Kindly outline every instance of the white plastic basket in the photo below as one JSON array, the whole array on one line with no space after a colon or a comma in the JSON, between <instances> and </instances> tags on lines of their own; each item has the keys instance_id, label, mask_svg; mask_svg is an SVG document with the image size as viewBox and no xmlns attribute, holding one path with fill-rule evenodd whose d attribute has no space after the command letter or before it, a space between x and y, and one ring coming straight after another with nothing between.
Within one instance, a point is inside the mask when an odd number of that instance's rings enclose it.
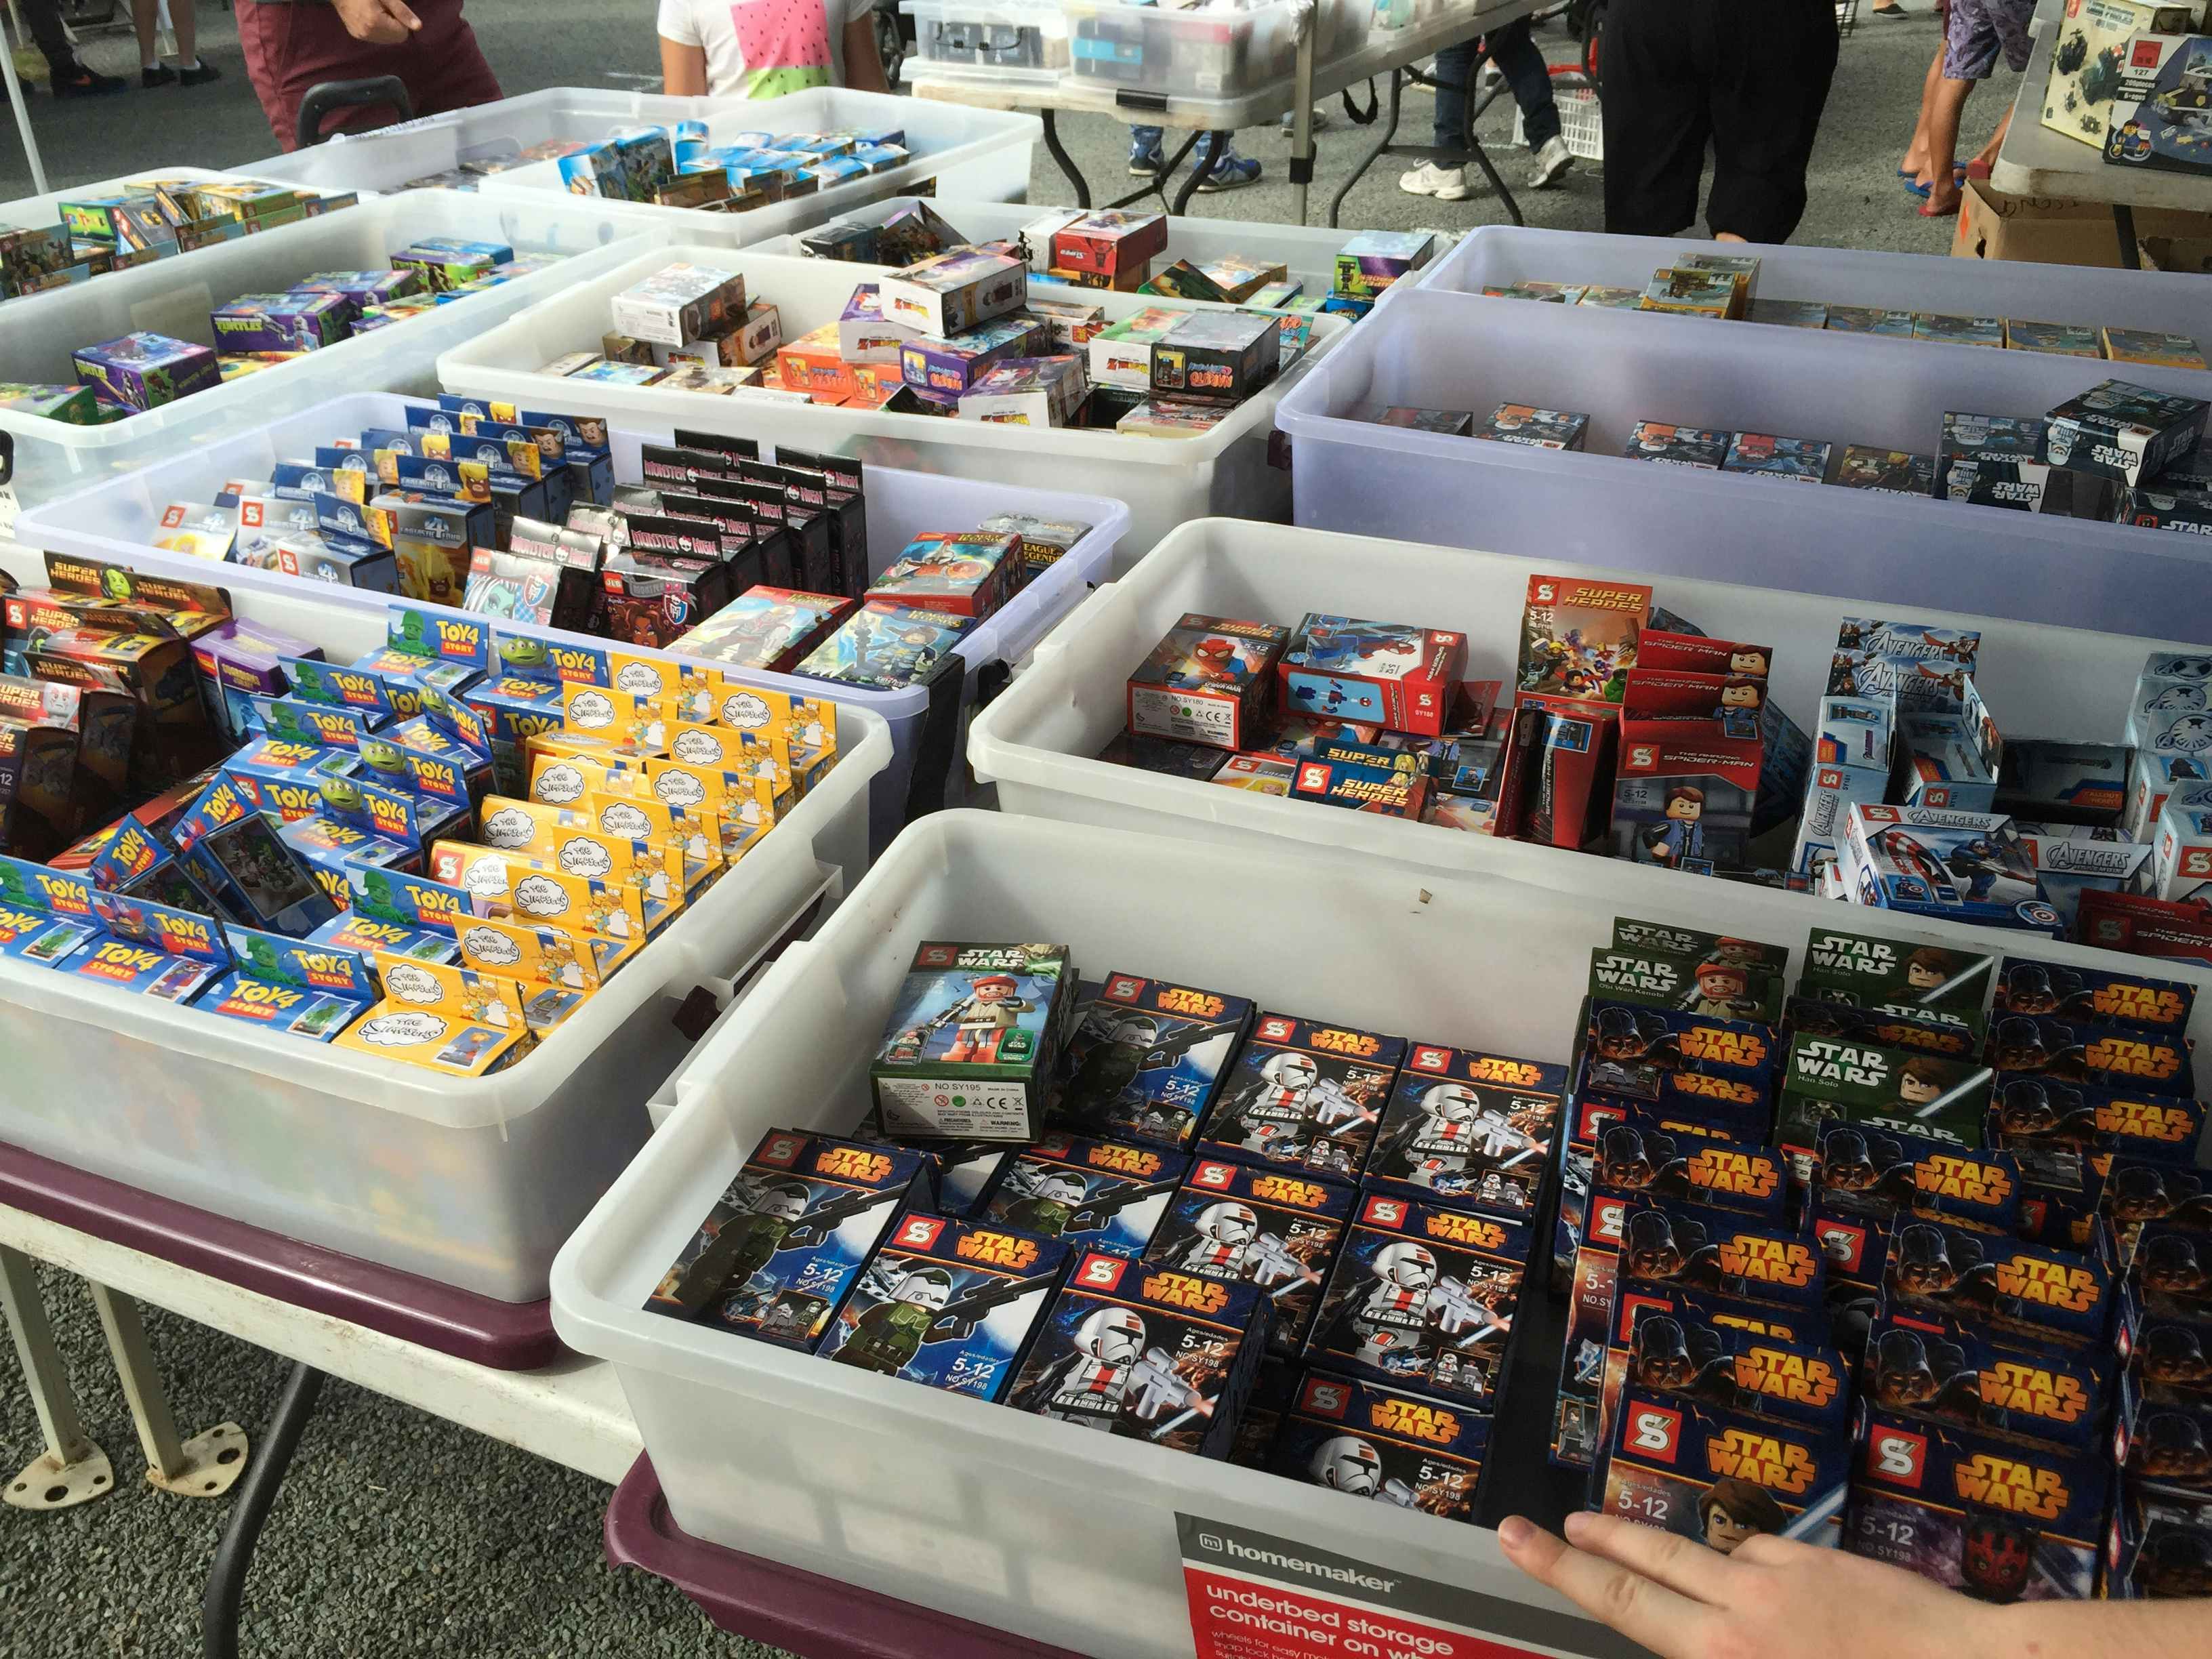
<instances>
[{"instance_id":1,"label":"white plastic basket","mask_svg":"<svg viewBox=\"0 0 2212 1659\"><path fill-rule=\"evenodd\" d=\"M404 426L404 400L392 395L362 393L330 401L58 501L26 515L17 534L25 544L294 599L313 592L319 602L355 611L380 632L389 610L414 604L400 596L319 584L276 572L206 562L149 547L162 508L172 501L208 501L228 477L265 477L276 459L310 458L315 445L374 426ZM966 679L949 763L950 799L956 804L964 795L964 715L979 694L979 677L997 664L1011 669L1106 575L1129 516L1121 501L871 466L865 476L872 574L880 574L921 531L970 528L994 512L1017 511L1091 525L1091 532L1005 607L969 630L956 647L966 661ZM927 688L878 690L783 674L750 675L761 684L865 709L889 724L893 750L872 793L872 844L884 846L902 822L931 701ZM669 420L630 422L609 428L617 478L629 483L640 477L639 447L673 437ZM512 623L513 630L552 639L575 639L565 631ZM571 403L557 397L536 407L567 411Z\"/></svg>"},{"instance_id":2,"label":"white plastic basket","mask_svg":"<svg viewBox=\"0 0 2212 1659\"><path fill-rule=\"evenodd\" d=\"M1182 1659L1193 1651L1176 1516L1254 1529L1296 1545L1555 1611L1566 1606L1512 1570L1489 1532L870 1374L643 1310L645 1298L761 1135L773 1127L843 1132L867 1109L866 1071L917 942L932 938L1064 941L1084 973L1146 972L1413 1037L1564 1061L1593 947L1609 940L1613 898L1401 869L1291 848L1225 848L1002 815L947 813L911 825L814 941L793 947L707 1039L678 1084L678 1109L563 1248L552 1273L556 1329L573 1348L613 1362L678 1525L691 1535L1082 1653L1125 1659ZM1808 919L1785 896L1712 884L1678 885L1638 915L1798 945ZM1509 1384L1501 1423L1532 1424L1548 1400L1540 1364ZM1536 1638L1553 1651L1620 1653L1618 1639L1581 1622ZM1986 936L1942 925L1893 931L1964 947ZM2057 945L2056 958L2089 961L2094 954Z\"/></svg>"},{"instance_id":3,"label":"white plastic basket","mask_svg":"<svg viewBox=\"0 0 2212 1659\"><path fill-rule=\"evenodd\" d=\"M677 1003L703 984L722 997L822 891L831 905L868 865L867 788L891 758L889 732L873 714L841 709L839 765L750 854L521 1061L489 1077L459 1079L279 1034L19 962L0 962L0 1034L9 1082L0 1099L0 1140L219 1214L507 1302L542 1298L553 1252L650 1130L644 1104L689 1047L670 1019ZM383 617L309 590L287 593L247 588L234 592L237 614L320 643L333 660L349 661L383 642ZM44 581L38 559L11 551L0 566L26 585Z\"/></svg>"},{"instance_id":4,"label":"white plastic basket","mask_svg":"<svg viewBox=\"0 0 2212 1659\"><path fill-rule=\"evenodd\" d=\"M1284 395L1277 423L1293 438L1295 516L1300 525L1623 568L1648 575L1692 575L1833 594L1880 593L1895 604L2212 642L2212 550L2201 537L1976 505L1884 495L1840 486L1790 483L1621 459L1632 426L1644 419L1927 453L1936 449L1945 411L2037 415L2104 379L2118 366L2043 354L1831 335L1794 329L1490 298L1422 287L1391 301ZM1371 417L1388 404L1489 411L1509 401L1589 415L1587 453L1550 451L1379 425ZM2125 379L2192 396L2212 391L2212 373L2126 365Z\"/></svg>"},{"instance_id":5,"label":"white plastic basket","mask_svg":"<svg viewBox=\"0 0 2212 1659\"><path fill-rule=\"evenodd\" d=\"M742 391L726 398L562 379L539 371L561 353L597 346L606 328L610 296L675 260L714 263L744 275L749 294L778 305L787 339L837 319L855 284L880 276L882 267L681 246L645 253L451 350L439 361L439 377L447 390L605 416L613 421L657 426L673 422L705 432L789 442L882 465L1044 489L1075 489L1127 502L1133 517L1116 559L1121 568L1180 521L1213 512L1269 520L1287 516L1287 477L1267 461L1268 426L1278 398L1334 346L1349 325L1334 315L1316 318L1309 351L1281 377L1199 438L1167 441L1085 430L1030 429L974 421L810 405ZM1153 297L1086 289L1111 320L1158 302Z\"/></svg>"},{"instance_id":6,"label":"white plastic basket","mask_svg":"<svg viewBox=\"0 0 2212 1659\"><path fill-rule=\"evenodd\" d=\"M72 382L72 350L142 329L212 345L211 310L241 295L281 289L318 270L379 268L407 243L432 235L499 240L522 252L562 254L562 263L380 330L106 426L79 427L30 414L0 410L0 436L13 442L13 480L0 466L0 538L8 533L11 511L225 437L241 428L358 386L433 391L432 366L439 352L538 300L606 270L663 237L580 198L532 202L429 190L375 201L0 306L0 381Z\"/></svg>"},{"instance_id":7,"label":"white plastic basket","mask_svg":"<svg viewBox=\"0 0 2212 1659\"><path fill-rule=\"evenodd\" d=\"M1580 84L1580 66L1553 66L1549 70L1553 80L1553 99L1560 120L1560 134L1570 153L1579 159L1601 163L1604 159L1602 112L1596 93L1585 84ZM1515 148L1528 147L1524 118L1516 106L1511 138ZM1563 86L1558 83L1561 76L1574 76L1578 84Z\"/></svg>"}]
</instances>

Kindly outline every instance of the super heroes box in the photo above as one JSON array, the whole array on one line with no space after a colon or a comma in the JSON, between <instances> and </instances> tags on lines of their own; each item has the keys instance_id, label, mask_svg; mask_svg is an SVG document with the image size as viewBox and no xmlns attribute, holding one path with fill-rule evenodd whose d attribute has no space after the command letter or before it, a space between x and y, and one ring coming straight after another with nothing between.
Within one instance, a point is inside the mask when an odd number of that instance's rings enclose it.
<instances>
[{"instance_id":1,"label":"super heroes box","mask_svg":"<svg viewBox=\"0 0 2212 1659\"><path fill-rule=\"evenodd\" d=\"M1193 1139L1253 1014L1249 1000L1119 972L1110 973L1083 1006L1067 1048L1070 1077L1054 1101L1051 1115L1099 1136L1155 1141L1181 1149Z\"/></svg>"},{"instance_id":2,"label":"super heroes box","mask_svg":"<svg viewBox=\"0 0 2212 1659\"><path fill-rule=\"evenodd\" d=\"M1364 1169L1387 1097L1406 1046L1403 1039L1274 1012L1260 1013L1201 1133L1201 1146L1229 1158L1357 1182Z\"/></svg>"},{"instance_id":3,"label":"super heroes box","mask_svg":"<svg viewBox=\"0 0 2212 1659\"><path fill-rule=\"evenodd\" d=\"M965 1139L1029 1140L1042 1121L1049 1083L1074 1018L1078 993L1070 954L1064 946L928 942L918 948L869 1075L885 1128L902 1134Z\"/></svg>"},{"instance_id":4,"label":"super heroes box","mask_svg":"<svg viewBox=\"0 0 2212 1659\"><path fill-rule=\"evenodd\" d=\"M1187 613L1129 677L1127 726L1130 732L1237 750L1251 746L1272 700L1274 671L1291 635L1277 624Z\"/></svg>"},{"instance_id":5,"label":"super heroes box","mask_svg":"<svg viewBox=\"0 0 2212 1659\"><path fill-rule=\"evenodd\" d=\"M1509 1060L1437 1044L1412 1043L1377 1133L1364 1181L1370 1188L1401 1189L1405 1196L1478 1209L1522 1222L1534 1221L1559 1135L1562 1109L1560 1067ZM1520 1088L1488 1079L1533 1073L1540 1083Z\"/></svg>"},{"instance_id":6,"label":"super heroes box","mask_svg":"<svg viewBox=\"0 0 2212 1659\"><path fill-rule=\"evenodd\" d=\"M1768 1417L1750 1416L1630 1388L1623 1390L1615 1414L1605 1466L1595 1485L1601 1511L1706 1544L1722 1554L1731 1554L1751 1536L1769 1535L1830 1547L1838 1543L1849 1467L1848 1443L1839 1435Z\"/></svg>"},{"instance_id":7,"label":"super heroes box","mask_svg":"<svg viewBox=\"0 0 2212 1659\"><path fill-rule=\"evenodd\" d=\"M1143 1260L1204 1277L1253 1285L1267 1297L1274 1310L1270 1348L1288 1358L1302 1352L1354 1200L1352 1192L1330 1182L1255 1168L1222 1159L1200 1158L1192 1166L1154 1232Z\"/></svg>"},{"instance_id":8,"label":"super heroes box","mask_svg":"<svg viewBox=\"0 0 2212 1659\"><path fill-rule=\"evenodd\" d=\"M1468 641L1462 634L1310 612L1303 617L1280 662L1285 710L1370 722L1390 730L1435 737L1443 731L1453 686L1463 677Z\"/></svg>"},{"instance_id":9,"label":"super heroes box","mask_svg":"<svg viewBox=\"0 0 2212 1659\"><path fill-rule=\"evenodd\" d=\"M1185 1155L1156 1147L1121 1144L1053 1130L1002 1164L994 1183L973 1209L976 1217L1051 1238L1065 1237L1086 1250L1136 1257L1143 1254L1190 1161Z\"/></svg>"},{"instance_id":10,"label":"super heroes box","mask_svg":"<svg viewBox=\"0 0 2212 1659\"><path fill-rule=\"evenodd\" d=\"M1352 1377L1313 1370L1303 1378L1284 1413L1267 1466L1277 1475L1449 1520L1472 1522L1492 1425L1490 1418L1423 1396Z\"/></svg>"}]
</instances>

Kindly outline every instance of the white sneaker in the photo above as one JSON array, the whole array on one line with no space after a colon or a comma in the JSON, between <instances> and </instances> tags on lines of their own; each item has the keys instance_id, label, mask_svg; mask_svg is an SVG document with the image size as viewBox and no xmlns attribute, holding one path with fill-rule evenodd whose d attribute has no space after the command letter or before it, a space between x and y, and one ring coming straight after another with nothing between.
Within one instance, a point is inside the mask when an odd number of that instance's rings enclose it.
<instances>
[{"instance_id":1,"label":"white sneaker","mask_svg":"<svg viewBox=\"0 0 2212 1659\"><path fill-rule=\"evenodd\" d=\"M1318 132L1328 127L1330 118L1328 111L1320 106L1312 106L1310 126L1313 131ZM1293 133L1295 119L1294 112L1286 112L1280 119L1280 131L1286 136Z\"/></svg>"},{"instance_id":2,"label":"white sneaker","mask_svg":"<svg viewBox=\"0 0 2212 1659\"><path fill-rule=\"evenodd\" d=\"M1469 192L1464 180L1463 168L1443 167L1431 161L1418 168L1401 175L1399 187L1407 193L1434 198L1447 202L1466 199Z\"/></svg>"},{"instance_id":3,"label":"white sneaker","mask_svg":"<svg viewBox=\"0 0 2212 1659\"><path fill-rule=\"evenodd\" d=\"M1554 135L1535 154L1533 166L1528 178L1528 187L1540 190L1550 187L1571 168L1577 158L1568 150L1562 137Z\"/></svg>"}]
</instances>

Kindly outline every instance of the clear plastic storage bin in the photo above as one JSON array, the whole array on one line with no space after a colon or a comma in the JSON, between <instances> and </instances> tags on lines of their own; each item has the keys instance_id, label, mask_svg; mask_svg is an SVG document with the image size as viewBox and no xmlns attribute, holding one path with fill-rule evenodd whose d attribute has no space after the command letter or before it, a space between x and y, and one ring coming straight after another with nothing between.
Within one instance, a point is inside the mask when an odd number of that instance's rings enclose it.
<instances>
[{"instance_id":1,"label":"clear plastic storage bin","mask_svg":"<svg viewBox=\"0 0 2212 1659\"><path fill-rule=\"evenodd\" d=\"M1133 515L1116 559L1121 568L1180 521L1212 513L1278 521L1288 515L1288 476L1268 463L1269 426L1278 398L1335 346L1349 324L1333 315L1315 318L1309 351L1287 373L1199 438L1168 440L795 404L787 398L739 391L727 398L568 380L539 372L562 352L596 348L607 327L611 296L670 263L689 259L742 272L750 295L778 305L787 339L838 319L854 285L881 276L882 267L681 246L649 252L479 336L440 359L439 375L447 390L605 416L611 421L647 427L672 425L853 456L867 463L1044 489L1074 489L1127 502ZM1209 309L1200 301L1160 301L1150 296L1084 289L1113 319L1159 302Z\"/></svg>"},{"instance_id":2,"label":"clear plastic storage bin","mask_svg":"<svg viewBox=\"0 0 2212 1659\"><path fill-rule=\"evenodd\" d=\"M726 1000L738 978L821 895L832 905L868 864L867 786L890 760L890 737L877 715L848 707L840 710L841 762L783 822L533 1051L505 1072L456 1080L15 962L0 963L0 1033L9 1081L0 1098L0 1140L240 1221L506 1302L544 1297L554 1251L650 1131L645 1103L690 1048L671 1019L682 999L702 984ZM234 588L236 613L320 643L333 660L350 661L384 641L383 614L331 603L326 593ZM45 580L35 556L0 553L0 568L27 586Z\"/></svg>"},{"instance_id":3,"label":"clear plastic storage bin","mask_svg":"<svg viewBox=\"0 0 2212 1659\"><path fill-rule=\"evenodd\" d=\"M1253 6L1217 3L1184 8L1117 3L1106 0L1068 0L1072 78L1078 83L1102 84L1115 92L1183 99L1230 99L1291 75L1295 66L1297 30L1304 16L1314 9L1312 0L1268 0Z\"/></svg>"},{"instance_id":4,"label":"clear plastic storage bin","mask_svg":"<svg viewBox=\"0 0 2212 1659\"><path fill-rule=\"evenodd\" d=\"M1177 1515L1259 1531L1295 1550L1486 1593L1515 1604L1499 1647L1470 1638L1454 1651L1626 1655L1631 1647L1571 1610L1506 1564L1492 1532L925 1388L644 1310L645 1299L761 1136L775 1127L845 1132L868 1109L866 1072L917 943L927 939L1065 942L1084 973L1149 973L1413 1037L1564 1062L1593 948L1610 941L1613 898L1401 869L1300 849L1194 846L1172 823L1157 837L1004 815L951 813L912 825L812 942L793 947L707 1040L679 1083L678 1109L564 1247L552 1274L556 1329L573 1348L613 1362L676 1522L690 1535L1103 1659L1188 1659L1193 1638L1177 1538ZM1802 945L1808 915L1785 896L1711 883L1681 886L1636 914L1653 921ZM1500 1419L1530 1431L1549 1402L1547 1366L1533 1366L1508 1386ZM1876 931L1965 947L1987 935L1941 924ZM2055 959L2088 963L2098 953L2053 945ZM1281 917L1280 935L1239 921Z\"/></svg>"},{"instance_id":5,"label":"clear plastic storage bin","mask_svg":"<svg viewBox=\"0 0 2212 1659\"><path fill-rule=\"evenodd\" d=\"M432 368L438 353L545 296L607 270L664 236L639 230L597 203L574 198L535 202L428 191L380 199L62 289L0 304L0 382L70 383L72 350L143 330L212 345L211 310L241 295L283 289L312 272L382 267L394 252L426 235L498 240L522 252L562 254L563 262L395 325L106 426L80 427L30 414L0 410L0 451L13 448L12 477L0 452L0 538L6 537L15 510L228 436L246 427L363 385L410 391L434 390Z\"/></svg>"},{"instance_id":6,"label":"clear plastic storage bin","mask_svg":"<svg viewBox=\"0 0 2212 1659\"><path fill-rule=\"evenodd\" d=\"M2111 375L2199 398L2212 391L2212 374L1880 337L1855 342L1789 328L1490 298L1420 288L1390 301L1284 395L1277 422L1292 437L1297 521L1302 525L1619 568L1650 576L1692 575L1813 592L1882 595L1893 604L2212 642L2212 551L2203 538L2089 520L1688 469L1621 459L1633 425L1649 420L1932 453L1946 411L2037 416ZM1391 404L1489 412L1507 401L1589 415L1587 453L1543 450L1376 424L1372 416Z\"/></svg>"},{"instance_id":7,"label":"clear plastic storage bin","mask_svg":"<svg viewBox=\"0 0 2212 1659\"><path fill-rule=\"evenodd\" d=\"M362 394L336 399L65 499L27 515L17 534L27 544L301 601L304 591L382 628L388 610L415 603L398 596L318 584L276 572L203 561L148 546L163 508L171 501L210 501L218 483L230 477L265 477L273 460L308 456L316 444L372 426L404 426L404 400L392 394ZM915 534L931 529L969 529L995 511L1016 511L1091 524L1091 533L1001 610L970 629L957 647L967 663L961 709L947 716L954 736L945 763L955 801L963 790L965 718L987 670L1015 665L1106 575L1129 516L1121 501L872 466L865 475L872 573L888 568ZM885 845L902 823L931 707L929 690L878 690L781 674L749 675L761 684L866 709L889 724L893 750L875 784L870 817L873 846ZM639 446L672 441L671 422L625 420L609 429L617 478L629 483L641 477ZM576 637L560 630L508 623L501 626L553 640ZM557 397L534 407L566 411L571 405Z\"/></svg>"},{"instance_id":8,"label":"clear plastic storage bin","mask_svg":"<svg viewBox=\"0 0 2212 1659\"><path fill-rule=\"evenodd\" d=\"M904 0L899 9L914 19L919 77L971 80L991 84L1049 88L1071 72L1068 18L1055 0Z\"/></svg>"}]
</instances>

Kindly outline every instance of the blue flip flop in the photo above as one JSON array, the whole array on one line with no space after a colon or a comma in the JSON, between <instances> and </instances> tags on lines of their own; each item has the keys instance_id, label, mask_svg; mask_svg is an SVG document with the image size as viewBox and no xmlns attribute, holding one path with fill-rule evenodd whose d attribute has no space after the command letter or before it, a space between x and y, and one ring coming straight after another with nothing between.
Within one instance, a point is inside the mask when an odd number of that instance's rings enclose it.
<instances>
[{"instance_id":1,"label":"blue flip flop","mask_svg":"<svg viewBox=\"0 0 2212 1659\"><path fill-rule=\"evenodd\" d=\"M1922 185L1913 181L1911 175L1902 169L1899 169L1899 176L1905 181L1903 187L1910 194L1923 201L1929 198L1933 185ZM1954 168L1954 181L1962 185L1967 175L1967 167L1960 164Z\"/></svg>"}]
</instances>

